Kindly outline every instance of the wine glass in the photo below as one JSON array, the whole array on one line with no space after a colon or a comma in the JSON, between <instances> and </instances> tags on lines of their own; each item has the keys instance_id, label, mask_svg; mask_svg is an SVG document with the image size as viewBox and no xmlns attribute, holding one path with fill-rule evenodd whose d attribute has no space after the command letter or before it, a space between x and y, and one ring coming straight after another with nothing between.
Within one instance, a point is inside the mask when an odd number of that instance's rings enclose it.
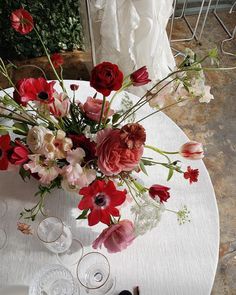
<instances>
[{"instance_id":1,"label":"wine glass","mask_svg":"<svg viewBox=\"0 0 236 295\"><path fill-rule=\"evenodd\" d=\"M7 202L5 200L1 200L0 198L0 219L4 217L5 216L8 209Z\"/></svg>"},{"instance_id":2,"label":"wine glass","mask_svg":"<svg viewBox=\"0 0 236 295\"><path fill-rule=\"evenodd\" d=\"M72 238L72 234L70 229L60 218L56 217L47 217L39 223L37 230L37 235L39 239L44 245L47 248L52 252L56 254L58 259L60 263L68 265L76 264L83 255L83 247L80 241Z\"/></svg>"},{"instance_id":3,"label":"wine glass","mask_svg":"<svg viewBox=\"0 0 236 295\"><path fill-rule=\"evenodd\" d=\"M90 252L83 256L80 260L77 266L77 277L82 286L85 287L87 293L92 294L103 294L101 295L109 294L113 294L115 286L115 279L111 277L110 272L110 265L108 260L103 254L96 252Z\"/></svg>"},{"instance_id":4,"label":"wine glass","mask_svg":"<svg viewBox=\"0 0 236 295\"><path fill-rule=\"evenodd\" d=\"M61 265L48 265L42 269L36 274L31 283L29 289L29 295L80 295L79 287L76 281L68 269Z\"/></svg>"},{"instance_id":5,"label":"wine glass","mask_svg":"<svg viewBox=\"0 0 236 295\"><path fill-rule=\"evenodd\" d=\"M6 229L0 228L0 250L4 248L6 246L7 240L7 234L5 230ZM1 219L5 216L8 209L7 202L5 200L1 200L0 198L0 219Z\"/></svg>"}]
</instances>

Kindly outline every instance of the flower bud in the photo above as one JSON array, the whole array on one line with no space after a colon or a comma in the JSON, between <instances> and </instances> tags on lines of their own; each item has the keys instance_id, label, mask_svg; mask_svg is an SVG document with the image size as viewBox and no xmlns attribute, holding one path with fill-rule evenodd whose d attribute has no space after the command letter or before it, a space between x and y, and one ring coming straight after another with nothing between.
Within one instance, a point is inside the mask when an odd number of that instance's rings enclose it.
<instances>
[{"instance_id":1,"label":"flower bud","mask_svg":"<svg viewBox=\"0 0 236 295\"><path fill-rule=\"evenodd\" d=\"M192 160L196 160L201 159L204 157L204 153L202 144L194 141L191 141L186 143L181 147L179 152L182 157Z\"/></svg>"},{"instance_id":2,"label":"flower bud","mask_svg":"<svg viewBox=\"0 0 236 295\"><path fill-rule=\"evenodd\" d=\"M149 193L152 198L156 200L158 200L162 203L168 201L166 200L170 198L169 190L171 189L168 187L166 187L161 185L155 184L156 185L152 185L149 189Z\"/></svg>"},{"instance_id":3,"label":"flower bud","mask_svg":"<svg viewBox=\"0 0 236 295\"><path fill-rule=\"evenodd\" d=\"M148 72L146 66L144 66L134 72L130 75L130 79L132 83L133 86L141 86L146 84L150 82L151 81L148 76Z\"/></svg>"}]
</instances>

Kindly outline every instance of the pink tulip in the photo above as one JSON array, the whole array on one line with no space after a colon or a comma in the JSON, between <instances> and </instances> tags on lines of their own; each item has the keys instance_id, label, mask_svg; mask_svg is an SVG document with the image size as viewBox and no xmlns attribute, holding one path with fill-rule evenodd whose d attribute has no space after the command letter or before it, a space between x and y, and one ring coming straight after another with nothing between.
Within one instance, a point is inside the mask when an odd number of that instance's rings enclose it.
<instances>
[{"instance_id":1,"label":"pink tulip","mask_svg":"<svg viewBox=\"0 0 236 295\"><path fill-rule=\"evenodd\" d=\"M186 143L181 147L179 152L182 157L192 160L196 160L201 159L204 157L204 153L202 143L200 143L193 141L191 141Z\"/></svg>"},{"instance_id":2,"label":"pink tulip","mask_svg":"<svg viewBox=\"0 0 236 295\"><path fill-rule=\"evenodd\" d=\"M93 247L94 249L101 248L102 244L106 247L109 253L114 253L119 252L127 248L132 242L135 238L134 230L134 226L132 222L128 220L123 220L118 223L112 225L105 229L93 243Z\"/></svg>"}]
</instances>

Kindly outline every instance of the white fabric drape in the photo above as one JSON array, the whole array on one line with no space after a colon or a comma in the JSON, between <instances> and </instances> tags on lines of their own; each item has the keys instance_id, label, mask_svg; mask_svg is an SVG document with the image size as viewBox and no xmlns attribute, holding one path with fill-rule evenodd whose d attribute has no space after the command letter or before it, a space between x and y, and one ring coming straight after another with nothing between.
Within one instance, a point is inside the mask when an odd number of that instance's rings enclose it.
<instances>
[{"instance_id":1,"label":"white fabric drape","mask_svg":"<svg viewBox=\"0 0 236 295\"><path fill-rule=\"evenodd\" d=\"M96 51L97 63L104 61L109 61L115 63L127 74L140 67L146 65L152 80L161 79L169 73L170 69L174 67L175 63L167 36L166 31L166 26L172 11L172 0L98 0L91 0L91 12L94 32L94 36Z\"/></svg>"}]
</instances>

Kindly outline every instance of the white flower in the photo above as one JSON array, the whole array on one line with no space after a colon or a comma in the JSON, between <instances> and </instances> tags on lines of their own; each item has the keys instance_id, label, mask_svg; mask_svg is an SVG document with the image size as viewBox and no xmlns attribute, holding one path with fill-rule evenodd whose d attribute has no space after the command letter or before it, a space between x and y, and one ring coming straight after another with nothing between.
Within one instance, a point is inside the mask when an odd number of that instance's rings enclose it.
<instances>
[{"instance_id":1,"label":"white flower","mask_svg":"<svg viewBox=\"0 0 236 295\"><path fill-rule=\"evenodd\" d=\"M213 98L214 100L214 96L210 93L210 88L211 90L210 86L205 86L205 92L204 94L199 100L200 103L209 103Z\"/></svg>"},{"instance_id":2,"label":"white flower","mask_svg":"<svg viewBox=\"0 0 236 295\"><path fill-rule=\"evenodd\" d=\"M171 96L172 88L172 83L169 83L168 85L168 81L162 81L154 91L156 92L159 91L157 94L157 95L150 99L151 94L146 98L150 106L150 107L155 108L153 107L162 108L170 97Z\"/></svg>"},{"instance_id":3,"label":"white flower","mask_svg":"<svg viewBox=\"0 0 236 295\"><path fill-rule=\"evenodd\" d=\"M85 151L81 148L77 148L73 150L67 152L67 156L66 159L70 164L74 165L79 163L79 165L85 156Z\"/></svg>"},{"instance_id":4,"label":"white flower","mask_svg":"<svg viewBox=\"0 0 236 295\"><path fill-rule=\"evenodd\" d=\"M72 147L72 141L71 139L66 137L66 133L61 130L57 130L56 135L50 134L46 134L44 137L44 148L43 153L47 158L54 159L62 159L66 157L67 152L69 152Z\"/></svg>"},{"instance_id":5,"label":"white flower","mask_svg":"<svg viewBox=\"0 0 236 295\"><path fill-rule=\"evenodd\" d=\"M83 132L83 134L84 134L86 138L88 138L92 141L96 142L97 134L92 134L90 128L90 126L86 126Z\"/></svg>"},{"instance_id":6,"label":"white flower","mask_svg":"<svg viewBox=\"0 0 236 295\"><path fill-rule=\"evenodd\" d=\"M28 156L31 161L24 165L24 169L26 170L30 170L31 173L37 173L40 178L39 181L43 184L47 185L51 183L59 174L60 173L60 169L56 166L55 162L53 161L44 160L44 161L40 159L40 155L36 154L34 155L30 155Z\"/></svg>"},{"instance_id":7,"label":"white flower","mask_svg":"<svg viewBox=\"0 0 236 295\"><path fill-rule=\"evenodd\" d=\"M32 152L36 154L41 154L43 153L44 143L44 138L46 134L52 134L52 132L44 127L42 126L35 126L29 130L26 141L27 141L27 144Z\"/></svg>"},{"instance_id":8,"label":"white flower","mask_svg":"<svg viewBox=\"0 0 236 295\"><path fill-rule=\"evenodd\" d=\"M141 202L140 206L136 204L131 208L131 212L135 215L135 222L134 220L135 231L136 235L143 235L148 231L156 227L160 220L162 212L166 209L165 208L163 204L157 201L152 199L149 195L145 194L142 199L142 204Z\"/></svg>"},{"instance_id":9,"label":"white flower","mask_svg":"<svg viewBox=\"0 0 236 295\"><path fill-rule=\"evenodd\" d=\"M81 148L77 148L68 152L67 151L67 156L66 160L71 164L68 165L63 167L63 177L62 186L65 190L70 191L77 191L77 192L83 187L88 186L91 182L95 180L96 176L96 171L92 169L88 169L80 165L83 160L85 156L85 151Z\"/></svg>"}]
</instances>

